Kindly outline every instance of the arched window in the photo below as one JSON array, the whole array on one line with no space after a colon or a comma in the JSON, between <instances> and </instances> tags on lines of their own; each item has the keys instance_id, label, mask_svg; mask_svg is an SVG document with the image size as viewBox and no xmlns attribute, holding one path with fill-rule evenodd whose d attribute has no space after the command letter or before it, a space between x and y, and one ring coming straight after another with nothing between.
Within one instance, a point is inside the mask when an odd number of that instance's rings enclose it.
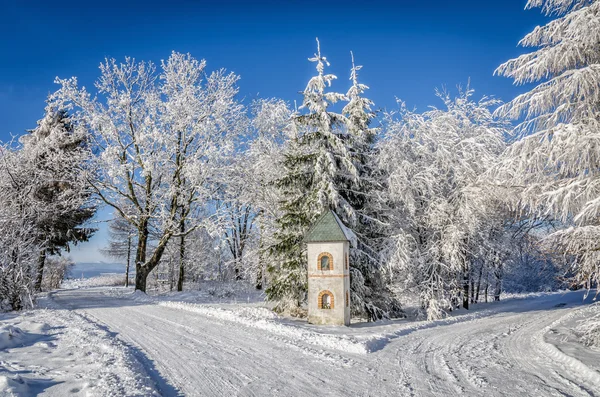
<instances>
[{"instance_id":1,"label":"arched window","mask_svg":"<svg viewBox=\"0 0 600 397\"><path fill-rule=\"evenodd\" d=\"M333 270L333 258L331 254L326 252L319 254L319 256L317 262L317 269L319 270L326 271Z\"/></svg>"},{"instance_id":2,"label":"arched window","mask_svg":"<svg viewBox=\"0 0 600 397\"><path fill-rule=\"evenodd\" d=\"M321 308L325 309L329 309L331 308L330 306L331 302L330 301L330 297L328 294L324 294L322 298L322 304Z\"/></svg>"},{"instance_id":3,"label":"arched window","mask_svg":"<svg viewBox=\"0 0 600 397\"><path fill-rule=\"evenodd\" d=\"M329 291L322 291L319 293L318 300L318 308L321 309L333 309L334 307L334 298L333 294Z\"/></svg>"},{"instance_id":4,"label":"arched window","mask_svg":"<svg viewBox=\"0 0 600 397\"><path fill-rule=\"evenodd\" d=\"M346 254L346 262L345 260L346 270L350 269L349 268L349 254Z\"/></svg>"}]
</instances>

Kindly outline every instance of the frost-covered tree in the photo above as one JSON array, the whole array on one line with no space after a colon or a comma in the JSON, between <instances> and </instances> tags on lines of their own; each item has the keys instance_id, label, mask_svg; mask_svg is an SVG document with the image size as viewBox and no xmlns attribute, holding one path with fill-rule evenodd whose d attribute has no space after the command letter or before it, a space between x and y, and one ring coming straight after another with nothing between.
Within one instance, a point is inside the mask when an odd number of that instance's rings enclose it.
<instances>
[{"instance_id":1,"label":"frost-covered tree","mask_svg":"<svg viewBox=\"0 0 600 397\"><path fill-rule=\"evenodd\" d=\"M536 49L500 65L496 73L514 79L515 84L538 83L535 87L499 108L496 114L523 121L515 128L520 138L507 151L500 176L503 182L520 190L525 208L555 217L567 226L547 236L548 244L573 258L574 283L589 287L600 282L600 224L598 216L600 209L600 84L600 54L598 47L600 36L600 0L529 0L526 8L542 7L543 13L557 17L545 25L537 27L520 41L520 45Z\"/></svg>"},{"instance_id":2,"label":"frost-covered tree","mask_svg":"<svg viewBox=\"0 0 600 397\"><path fill-rule=\"evenodd\" d=\"M283 198L280 189L275 185L281 176L281 171L287 150L292 138L296 136L296 127L292 118L293 112L284 100L277 99L256 100L252 105L251 139L243 155L237 163L239 179L234 180L239 190L239 202L252 207L254 214L254 238L250 239L251 244L247 247L246 260L248 267L247 271L253 272L255 285L258 289L262 289L266 280L266 267L268 250L274 243L274 237L278 229L277 220L281 215L280 203Z\"/></svg>"},{"instance_id":3,"label":"frost-covered tree","mask_svg":"<svg viewBox=\"0 0 600 397\"><path fill-rule=\"evenodd\" d=\"M160 71L150 62L138 62L127 57L123 64L109 58L100 66L101 75L96 83L97 93L92 95L84 88L78 87L76 78L56 80L62 87L53 97L54 101L69 107L76 122L89 130L92 135L93 149L96 153L94 168L97 172L90 180L96 194L102 202L111 207L137 230L136 269L135 288L145 292L147 276L159 263L168 243L174 238L184 236L201 227L206 211L200 210L212 202L218 183L225 178L222 165L233 151L235 138L246 130L246 118L243 106L236 101L238 76L221 70L207 74L204 61L198 61L189 55L173 52L168 60L162 61ZM148 245L151 234L156 237L155 247L151 250Z\"/></svg>"},{"instance_id":4,"label":"frost-covered tree","mask_svg":"<svg viewBox=\"0 0 600 397\"><path fill-rule=\"evenodd\" d=\"M303 93L303 103L298 113L292 116L294 136L287 145L281 165L284 176L276 180L282 198L274 241L270 248L271 258L269 272L272 278L267 292L269 298L278 301L280 309L293 309L305 303L307 284L305 249L302 240L308 228L324 211L331 209L336 213L345 225L356 232L357 239L351 250L351 285L353 313L375 319L400 313L400 305L391 298L380 269L381 263L376 244L378 221L369 204L369 195L373 195L376 185L372 169L376 129L369 126L375 115L372 109L373 102L362 95L369 87L358 82L358 72L362 67L352 64L350 79L352 83L347 95L327 91L336 76L325 73L325 67L330 65L322 54L317 39L317 53L309 60L316 63L317 75L310 79ZM330 107L340 101L347 101L341 113L331 112Z\"/></svg>"},{"instance_id":5,"label":"frost-covered tree","mask_svg":"<svg viewBox=\"0 0 600 397\"><path fill-rule=\"evenodd\" d=\"M36 209L31 200L30 189L27 188L32 179L22 170L23 166L17 149L7 144L0 147L0 209L0 310L19 310L32 306L34 298L35 265L38 252L37 236L34 224L36 217Z\"/></svg>"},{"instance_id":6,"label":"frost-covered tree","mask_svg":"<svg viewBox=\"0 0 600 397\"><path fill-rule=\"evenodd\" d=\"M495 163L505 147L506 123L493 119L490 108L498 103L495 99L484 98L476 102L471 99L473 91L468 88L453 99L445 92L437 92L446 107L442 109L433 109L421 114L409 111L402 105L400 121L387 114L385 137L379 144L379 164L386 177L387 193L380 198L391 238L386 249L388 272L402 288L417 291L423 309L430 319L438 318L455 306L461 296L467 307L472 270L478 239L490 238L489 221L486 217L490 204L487 185L481 183L480 178Z\"/></svg>"},{"instance_id":7,"label":"frost-covered tree","mask_svg":"<svg viewBox=\"0 0 600 397\"><path fill-rule=\"evenodd\" d=\"M29 179L26 188L30 190L36 213L34 225L40 250L38 260L35 287L37 291L41 291L45 261L48 255L60 254L61 250L68 251L71 244L87 241L95 230L84 226L95 213L95 207L91 200L90 187L86 179L88 162L90 155L87 145L88 137L85 130L74 125L65 109L57 108L48 105L44 118L39 121L37 127L20 138L22 145L20 149L21 171L26 173Z\"/></svg>"},{"instance_id":8,"label":"frost-covered tree","mask_svg":"<svg viewBox=\"0 0 600 397\"><path fill-rule=\"evenodd\" d=\"M108 246L102 249L103 254L118 260L124 260L126 265L125 278L125 287L129 287L129 280L130 268L132 261L132 254L135 255L135 250L137 231L129 222L121 218L116 218L109 223L108 230Z\"/></svg>"},{"instance_id":9,"label":"frost-covered tree","mask_svg":"<svg viewBox=\"0 0 600 397\"><path fill-rule=\"evenodd\" d=\"M383 225L376 200L383 188L380 171L376 163L377 155L375 145L378 129L370 126L377 115L373 109L374 103L363 94L370 88L358 81L358 73L363 67L355 64L354 55L351 51L352 66L350 73L351 86L346 95L347 102L341 113L346 117L347 133L345 138L356 173L356 178L342 178L340 193L354 210L356 215L354 218L346 218L347 225L352 228L357 238L355 246L351 248L351 273L352 309L354 314L366 316L370 319L379 319L389 316L398 316L402 314L399 302L392 297L382 270L381 249L385 240Z\"/></svg>"},{"instance_id":10,"label":"frost-covered tree","mask_svg":"<svg viewBox=\"0 0 600 397\"><path fill-rule=\"evenodd\" d=\"M271 261L269 268L271 283L266 291L269 299L278 301L280 309L293 309L301 305L306 299L307 281L305 249L302 243L305 232L321 213L330 208L334 210L344 222L354 223L356 216L354 209L340 193L341 179L355 179L357 175L347 143L346 134L347 119L342 115L329 110L330 106L346 98L343 94L325 91L337 76L325 73L325 66L329 64L320 51L320 44L317 38L317 52L308 60L316 64L317 75L310 79L303 93L303 102L300 110L306 111L293 117L297 134L288 147L282 165L283 176L277 182L284 198L281 207L281 215L277 220L278 230L275 235L275 243L270 247Z\"/></svg>"},{"instance_id":11,"label":"frost-covered tree","mask_svg":"<svg viewBox=\"0 0 600 397\"><path fill-rule=\"evenodd\" d=\"M256 211L250 202L244 200L242 189L244 188L235 182L243 180L241 176L232 178L228 184L223 186L221 199L218 204L215 217L218 224L223 245L227 251L227 256L229 264L233 271L235 280L238 281L244 279L247 273L252 272L247 267L247 249L253 240L255 229L255 223L257 215ZM247 171L243 171L239 168L245 163L244 154L239 154L237 159L241 162L235 166L236 170L229 175L233 177L238 172L242 172L245 176Z\"/></svg>"},{"instance_id":12,"label":"frost-covered tree","mask_svg":"<svg viewBox=\"0 0 600 397\"><path fill-rule=\"evenodd\" d=\"M74 264L68 256L55 256L48 258L45 265L45 269L43 277L43 290L48 291L59 289L62 283L70 269Z\"/></svg>"}]
</instances>

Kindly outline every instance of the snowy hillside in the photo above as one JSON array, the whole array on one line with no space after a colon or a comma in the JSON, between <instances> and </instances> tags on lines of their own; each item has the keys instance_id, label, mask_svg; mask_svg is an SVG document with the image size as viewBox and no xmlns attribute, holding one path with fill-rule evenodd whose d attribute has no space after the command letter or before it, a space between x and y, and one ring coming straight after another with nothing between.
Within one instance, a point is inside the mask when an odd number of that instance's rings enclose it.
<instances>
[{"instance_id":1,"label":"snowy hillside","mask_svg":"<svg viewBox=\"0 0 600 397\"><path fill-rule=\"evenodd\" d=\"M213 299L208 303L190 303L207 298L197 294L182 295L189 302L180 302L176 294L155 298L114 287L100 287L55 291L40 303L46 308L1 316L0 351L0 389L3 395L37 395L149 396L284 395L291 396L328 395L360 395L443 396L464 394L498 396L597 395L600 388L600 351L582 348L575 330L580 319L600 310L589 298L584 302L582 292L556 293L479 305L469 312L459 311L447 319L433 322L395 321L356 324L350 327L314 327L300 321L281 318L249 297L243 302L234 303L239 297Z\"/></svg>"}]
</instances>

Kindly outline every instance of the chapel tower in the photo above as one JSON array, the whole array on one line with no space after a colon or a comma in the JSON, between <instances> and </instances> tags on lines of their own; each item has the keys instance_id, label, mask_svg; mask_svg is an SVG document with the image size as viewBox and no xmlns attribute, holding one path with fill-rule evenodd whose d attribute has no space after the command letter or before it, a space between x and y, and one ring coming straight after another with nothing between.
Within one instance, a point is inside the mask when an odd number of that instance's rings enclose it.
<instances>
[{"instance_id":1,"label":"chapel tower","mask_svg":"<svg viewBox=\"0 0 600 397\"><path fill-rule=\"evenodd\" d=\"M345 227L335 213L329 210L322 215L309 230L304 240L307 244L308 264L308 322L313 324L334 325L350 325L350 290L349 265L350 243L353 239L353 233Z\"/></svg>"}]
</instances>

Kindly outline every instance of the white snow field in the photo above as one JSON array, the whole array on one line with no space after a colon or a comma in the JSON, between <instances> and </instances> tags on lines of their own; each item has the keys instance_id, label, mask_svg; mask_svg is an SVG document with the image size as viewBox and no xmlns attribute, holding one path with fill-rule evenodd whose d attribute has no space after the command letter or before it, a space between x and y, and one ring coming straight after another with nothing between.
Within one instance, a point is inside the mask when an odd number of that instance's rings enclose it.
<instances>
[{"instance_id":1,"label":"white snow field","mask_svg":"<svg viewBox=\"0 0 600 397\"><path fill-rule=\"evenodd\" d=\"M39 304L49 308L0 317L0 395L97 396L229 396L351 396L600 396L600 351L582 347L574 331L580 320L600 310L590 297L584 302L582 292L557 293L490 304L479 304L471 311L458 310L452 317L436 322L394 321L372 324L356 324L351 327L313 327L303 322L282 319L258 304L201 304L177 302L177 295L156 299L121 288L103 288L57 290ZM11 329L17 337L7 337Z\"/></svg>"}]
</instances>

